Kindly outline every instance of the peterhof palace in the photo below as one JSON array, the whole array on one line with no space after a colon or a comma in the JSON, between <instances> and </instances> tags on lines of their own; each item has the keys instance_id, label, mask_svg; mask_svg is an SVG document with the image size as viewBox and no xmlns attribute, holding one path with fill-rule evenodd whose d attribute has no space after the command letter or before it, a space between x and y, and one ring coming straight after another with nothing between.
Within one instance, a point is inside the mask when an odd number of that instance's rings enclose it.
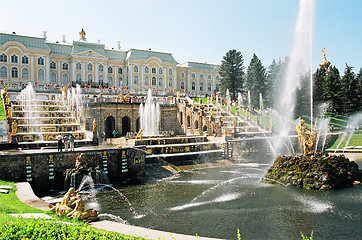
<instances>
[{"instance_id":1,"label":"peterhof palace","mask_svg":"<svg viewBox=\"0 0 362 240\"><path fill-rule=\"evenodd\" d=\"M0 80L3 84L12 85L32 83L39 86L55 85L55 86L80 84L85 87L93 87L124 88L132 90L145 90L151 88L157 91L179 91L199 95L209 95L218 88L219 80L219 65L194 62L178 63L170 53L149 50L131 49L126 51L121 49L118 41L116 49L106 48L104 44L87 42L83 28L78 41L67 42L64 35L61 42L49 42L45 31L42 37L19 35L15 33L0 33Z\"/></svg>"}]
</instances>

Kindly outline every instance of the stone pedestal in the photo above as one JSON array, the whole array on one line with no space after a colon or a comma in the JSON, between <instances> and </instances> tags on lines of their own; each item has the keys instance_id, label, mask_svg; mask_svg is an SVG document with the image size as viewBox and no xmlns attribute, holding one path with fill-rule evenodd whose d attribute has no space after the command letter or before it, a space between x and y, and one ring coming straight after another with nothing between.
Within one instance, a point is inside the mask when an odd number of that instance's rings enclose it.
<instances>
[{"instance_id":1,"label":"stone pedestal","mask_svg":"<svg viewBox=\"0 0 362 240\"><path fill-rule=\"evenodd\" d=\"M93 135L92 140L94 145L99 145L99 141L97 132L93 132Z\"/></svg>"},{"instance_id":2,"label":"stone pedestal","mask_svg":"<svg viewBox=\"0 0 362 240\"><path fill-rule=\"evenodd\" d=\"M15 135L11 135L11 143L17 143L17 139Z\"/></svg>"}]
</instances>

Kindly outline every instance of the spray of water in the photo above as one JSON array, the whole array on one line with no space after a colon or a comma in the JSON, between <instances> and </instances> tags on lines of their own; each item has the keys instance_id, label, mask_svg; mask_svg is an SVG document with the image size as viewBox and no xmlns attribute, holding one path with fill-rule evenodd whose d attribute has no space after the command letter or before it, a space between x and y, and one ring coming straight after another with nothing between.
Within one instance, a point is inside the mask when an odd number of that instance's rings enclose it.
<instances>
[{"instance_id":1,"label":"spray of water","mask_svg":"<svg viewBox=\"0 0 362 240\"><path fill-rule=\"evenodd\" d=\"M141 128L144 129L143 134L143 135L148 136L155 136L159 134L160 116L160 108L158 103L153 103L152 90L148 88L147 99L145 105L141 104L139 110Z\"/></svg>"}]
</instances>

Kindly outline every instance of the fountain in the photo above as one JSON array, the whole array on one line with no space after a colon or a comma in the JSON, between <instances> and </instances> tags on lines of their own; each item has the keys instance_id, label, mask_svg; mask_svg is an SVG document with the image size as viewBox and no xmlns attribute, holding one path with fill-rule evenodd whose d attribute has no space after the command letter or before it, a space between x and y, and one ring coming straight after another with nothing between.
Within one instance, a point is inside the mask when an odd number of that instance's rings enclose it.
<instances>
[{"instance_id":1,"label":"fountain","mask_svg":"<svg viewBox=\"0 0 362 240\"><path fill-rule=\"evenodd\" d=\"M147 97L145 105L141 104L139 109L140 121L140 128L143 129L143 135L150 136L155 136L159 135L160 115L160 109L159 104L154 102L153 99L152 94L152 90L148 89Z\"/></svg>"},{"instance_id":2,"label":"fountain","mask_svg":"<svg viewBox=\"0 0 362 240\"><path fill-rule=\"evenodd\" d=\"M243 106L243 98L241 93L239 91L238 93L238 104L239 108L242 108Z\"/></svg>"},{"instance_id":3,"label":"fountain","mask_svg":"<svg viewBox=\"0 0 362 240\"><path fill-rule=\"evenodd\" d=\"M259 93L259 109L262 110L264 109L263 98L262 93Z\"/></svg>"}]
</instances>

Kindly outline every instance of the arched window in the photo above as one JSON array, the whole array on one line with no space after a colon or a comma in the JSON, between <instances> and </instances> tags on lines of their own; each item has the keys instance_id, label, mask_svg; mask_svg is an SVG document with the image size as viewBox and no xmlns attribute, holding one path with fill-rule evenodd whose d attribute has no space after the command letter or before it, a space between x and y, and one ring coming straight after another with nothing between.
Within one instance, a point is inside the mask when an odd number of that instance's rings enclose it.
<instances>
[{"instance_id":1,"label":"arched window","mask_svg":"<svg viewBox=\"0 0 362 240\"><path fill-rule=\"evenodd\" d=\"M56 83L56 74L55 73L51 73L50 76L50 82L52 83Z\"/></svg>"},{"instance_id":2,"label":"arched window","mask_svg":"<svg viewBox=\"0 0 362 240\"><path fill-rule=\"evenodd\" d=\"M191 126L191 120L190 116L187 116L187 128L190 128Z\"/></svg>"},{"instance_id":3,"label":"arched window","mask_svg":"<svg viewBox=\"0 0 362 240\"><path fill-rule=\"evenodd\" d=\"M99 75L98 79L99 85L103 86L103 81L104 79L103 75Z\"/></svg>"},{"instance_id":4,"label":"arched window","mask_svg":"<svg viewBox=\"0 0 362 240\"><path fill-rule=\"evenodd\" d=\"M211 83L208 83L208 91L212 91L212 88Z\"/></svg>"},{"instance_id":5,"label":"arched window","mask_svg":"<svg viewBox=\"0 0 362 240\"><path fill-rule=\"evenodd\" d=\"M138 84L139 82L139 77L138 76L134 76L134 84Z\"/></svg>"},{"instance_id":6,"label":"arched window","mask_svg":"<svg viewBox=\"0 0 362 240\"><path fill-rule=\"evenodd\" d=\"M100 71L103 71L103 65L101 63L98 67L99 72Z\"/></svg>"},{"instance_id":7,"label":"arched window","mask_svg":"<svg viewBox=\"0 0 362 240\"><path fill-rule=\"evenodd\" d=\"M210 74L209 76L208 74L208 80L211 80L212 79Z\"/></svg>"},{"instance_id":8,"label":"arched window","mask_svg":"<svg viewBox=\"0 0 362 240\"><path fill-rule=\"evenodd\" d=\"M11 55L11 63L18 63L18 56L16 54L12 54L14 55Z\"/></svg>"},{"instance_id":9,"label":"arched window","mask_svg":"<svg viewBox=\"0 0 362 240\"><path fill-rule=\"evenodd\" d=\"M56 69L56 63L52 61L50 64L50 69Z\"/></svg>"},{"instance_id":10,"label":"arched window","mask_svg":"<svg viewBox=\"0 0 362 240\"><path fill-rule=\"evenodd\" d=\"M68 70L68 67L69 69L68 62L67 64L66 62L62 64L62 69L64 70Z\"/></svg>"},{"instance_id":11,"label":"arched window","mask_svg":"<svg viewBox=\"0 0 362 240\"><path fill-rule=\"evenodd\" d=\"M3 54L1 54L0 57L0 62L7 62L7 55Z\"/></svg>"},{"instance_id":12,"label":"arched window","mask_svg":"<svg viewBox=\"0 0 362 240\"><path fill-rule=\"evenodd\" d=\"M200 74L200 79L203 79L204 78L203 74Z\"/></svg>"},{"instance_id":13,"label":"arched window","mask_svg":"<svg viewBox=\"0 0 362 240\"><path fill-rule=\"evenodd\" d=\"M12 67L11 70L11 77L14 78L18 78L18 68L14 67Z\"/></svg>"},{"instance_id":14,"label":"arched window","mask_svg":"<svg viewBox=\"0 0 362 240\"><path fill-rule=\"evenodd\" d=\"M108 79L108 85L111 86L113 85L113 80L112 76L108 76L108 77L107 81Z\"/></svg>"},{"instance_id":15,"label":"arched window","mask_svg":"<svg viewBox=\"0 0 362 240\"><path fill-rule=\"evenodd\" d=\"M121 77L118 78L119 86L122 86L123 78Z\"/></svg>"},{"instance_id":16,"label":"arched window","mask_svg":"<svg viewBox=\"0 0 362 240\"><path fill-rule=\"evenodd\" d=\"M163 80L161 76L159 79L159 86L163 86Z\"/></svg>"},{"instance_id":17,"label":"arched window","mask_svg":"<svg viewBox=\"0 0 362 240\"><path fill-rule=\"evenodd\" d=\"M173 87L173 79L171 78L169 78L168 85L169 87Z\"/></svg>"},{"instance_id":18,"label":"arched window","mask_svg":"<svg viewBox=\"0 0 362 240\"><path fill-rule=\"evenodd\" d=\"M82 75L79 73L77 74L76 75L76 82L77 84L81 84L82 79Z\"/></svg>"},{"instance_id":19,"label":"arched window","mask_svg":"<svg viewBox=\"0 0 362 240\"><path fill-rule=\"evenodd\" d=\"M192 82L191 88L193 89L191 90L195 90L196 89L196 85L195 82Z\"/></svg>"},{"instance_id":20,"label":"arched window","mask_svg":"<svg viewBox=\"0 0 362 240\"><path fill-rule=\"evenodd\" d=\"M147 75L145 78L145 85L149 85L149 77Z\"/></svg>"},{"instance_id":21,"label":"arched window","mask_svg":"<svg viewBox=\"0 0 362 240\"><path fill-rule=\"evenodd\" d=\"M185 77L185 73L183 72L181 72L181 78L184 78Z\"/></svg>"},{"instance_id":22,"label":"arched window","mask_svg":"<svg viewBox=\"0 0 362 240\"><path fill-rule=\"evenodd\" d=\"M40 57L37 59L38 66L39 65L44 65L44 58Z\"/></svg>"},{"instance_id":23,"label":"arched window","mask_svg":"<svg viewBox=\"0 0 362 240\"><path fill-rule=\"evenodd\" d=\"M44 71L43 69L39 69L38 71L37 78L39 80L44 80L45 77L44 74L45 76Z\"/></svg>"},{"instance_id":24,"label":"arched window","mask_svg":"<svg viewBox=\"0 0 362 240\"><path fill-rule=\"evenodd\" d=\"M108 73L113 73L113 68L112 67L108 67Z\"/></svg>"},{"instance_id":25,"label":"arched window","mask_svg":"<svg viewBox=\"0 0 362 240\"><path fill-rule=\"evenodd\" d=\"M159 68L159 74L163 74L163 72L162 68Z\"/></svg>"},{"instance_id":26,"label":"arched window","mask_svg":"<svg viewBox=\"0 0 362 240\"><path fill-rule=\"evenodd\" d=\"M93 65L90 63L88 63L87 68L87 70L92 71L93 69Z\"/></svg>"},{"instance_id":27,"label":"arched window","mask_svg":"<svg viewBox=\"0 0 362 240\"><path fill-rule=\"evenodd\" d=\"M87 77L87 83L88 85L92 85L93 81L93 75L91 74L90 73Z\"/></svg>"},{"instance_id":28,"label":"arched window","mask_svg":"<svg viewBox=\"0 0 362 240\"><path fill-rule=\"evenodd\" d=\"M68 84L69 80L68 74L67 73L63 73L62 78L62 83L64 84Z\"/></svg>"},{"instance_id":29,"label":"arched window","mask_svg":"<svg viewBox=\"0 0 362 240\"><path fill-rule=\"evenodd\" d=\"M169 69L169 74L171 77L172 73L172 69Z\"/></svg>"},{"instance_id":30,"label":"arched window","mask_svg":"<svg viewBox=\"0 0 362 240\"><path fill-rule=\"evenodd\" d=\"M216 80L219 80L219 76L216 76Z\"/></svg>"},{"instance_id":31,"label":"arched window","mask_svg":"<svg viewBox=\"0 0 362 240\"><path fill-rule=\"evenodd\" d=\"M156 77L152 77L152 85L155 85L153 86L157 85L157 82Z\"/></svg>"},{"instance_id":32,"label":"arched window","mask_svg":"<svg viewBox=\"0 0 362 240\"><path fill-rule=\"evenodd\" d=\"M29 70L27 68L23 68L22 71L22 79L28 79L29 77Z\"/></svg>"},{"instance_id":33,"label":"arched window","mask_svg":"<svg viewBox=\"0 0 362 240\"><path fill-rule=\"evenodd\" d=\"M181 81L180 86L181 90L184 90L185 88L185 82L183 81Z\"/></svg>"},{"instance_id":34,"label":"arched window","mask_svg":"<svg viewBox=\"0 0 362 240\"><path fill-rule=\"evenodd\" d=\"M204 83L202 81L200 84L200 91L204 91Z\"/></svg>"},{"instance_id":35,"label":"arched window","mask_svg":"<svg viewBox=\"0 0 362 240\"><path fill-rule=\"evenodd\" d=\"M144 70L145 73L149 73L149 68L146 66Z\"/></svg>"},{"instance_id":36,"label":"arched window","mask_svg":"<svg viewBox=\"0 0 362 240\"><path fill-rule=\"evenodd\" d=\"M118 70L118 74L122 74L123 71L121 67L119 67Z\"/></svg>"},{"instance_id":37,"label":"arched window","mask_svg":"<svg viewBox=\"0 0 362 240\"><path fill-rule=\"evenodd\" d=\"M77 70L81 70L82 68L81 63L77 62L79 63L76 63L76 68Z\"/></svg>"},{"instance_id":38,"label":"arched window","mask_svg":"<svg viewBox=\"0 0 362 240\"><path fill-rule=\"evenodd\" d=\"M26 56L22 56L22 64L28 64L29 62L29 58Z\"/></svg>"},{"instance_id":39,"label":"arched window","mask_svg":"<svg viewBox=\"0 0 362 240\"><path fill-rule=\"evenodd\" d=\"M151 73L155 73L154 74L156 73L156 69L157 68L153 67L152 66Z\"/></svg>"},{"instance_id":40,"label":"arched window","mask_svg":"<svg viewBox=\"0 0 362 240\"><path fill-rule=\"evenodd\" d=\"M3 67L0 68L0 77L5 78L7 77L7 68L3 66Z\"/></svg>"},{"instance_id":41,"label":"arched window","mask_svg":"<svg viewBox=\"0 0 362 240\"><path fill-rule=\"evenodd\" d=\"M137 65L135 66L134 67L134 72L138 72L139 69Z\"/></svg>"},{"instance_id":42,"label":"arched window","mask_svg":"<svg viewBox=\"0 0 362 240\"><path fill-rule=\"evenodd\" d=\"M199 122L197 121L195 121L195 129L199 129Z\"/></svg>"},{"instance_id":43,"label":"arched window","mask_svg":"<svg viewBox=\"0 0 362 240\"><path fill-rule=\"evenodd\" d=\"M192 78L196 78L196 76L193 72L191 76Z\"/></svg>"}]
</instances>

